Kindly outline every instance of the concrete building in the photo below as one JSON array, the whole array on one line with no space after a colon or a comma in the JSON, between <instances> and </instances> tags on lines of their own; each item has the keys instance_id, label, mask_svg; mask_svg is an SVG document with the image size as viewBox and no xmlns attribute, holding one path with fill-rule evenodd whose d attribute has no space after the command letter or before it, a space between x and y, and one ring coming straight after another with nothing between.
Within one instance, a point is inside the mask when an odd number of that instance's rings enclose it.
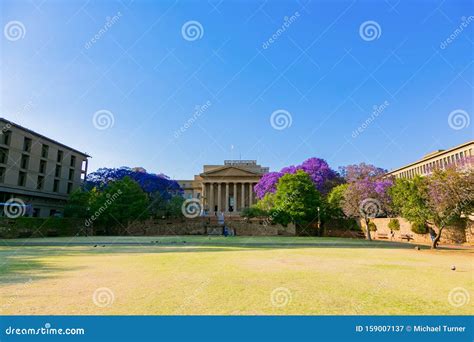
<instances>
[{"instance_id":1,"label":"concrete building","mask_svg":"<svg viewBox=\"0 0 474 342\"><path fill-rule=\"evenodd\" d=\"M419 160L402 167L396 169L389 172L387 175L391 175L397 178L406 178L410 179L418 175L426 176L432 173L436 169L442 169L449 165L453 164L459 167L474 167L473 160L474 162L474 141L469 141L465 143L446 150L439 150L428 154Z\"/></svg>"},{"instance_id":2,"label":"concrete building","mask_svg":"<svg viewBox=\"0 0 474 342\"><path fill-rule=\"evenodd\" d=\"M238 214L242 209L247 208L256 202L256 200L253 188L264 174L269 172L269 168L258 165L255 160L226 160L223 165L204 165L203 172L195 176L193 180L178 180L178 182L183 189L185 198L195 198L199 199L202 207L206 212L212 215L216 212L222 211L229 214Z\"/></svg>"},{"instance_id":3,"label":"concrete building","mask_svg":"<svg viewBox=\"0 0 474 342\"><path fill-rule=\"evenodd\" d=\"M0 215L5 215L6 203L14 199L25 204L25 211L28 216L40 217L57 216L62 214L64 206L69 194L81 185L87 173L88 155L5 119L0 118L0 201L2 205Z\"/></svg>"}]
</instances>

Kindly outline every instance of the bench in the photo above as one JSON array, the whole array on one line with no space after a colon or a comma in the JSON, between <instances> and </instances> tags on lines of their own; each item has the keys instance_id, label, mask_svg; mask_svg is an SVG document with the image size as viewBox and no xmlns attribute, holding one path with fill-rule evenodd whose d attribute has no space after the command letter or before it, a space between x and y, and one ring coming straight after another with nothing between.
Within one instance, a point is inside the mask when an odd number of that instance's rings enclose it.
<instances>
[{"instance_id":1,"label":"bench","mask_svg":"<svg viewBox=\"0 0 474 342\"><path fill-rule=\"evenodd\" d=\"M387 233L377 233L377 237L380 239L387 239L389 238Z\"/></svg>"},{"instance_id":2,"label":"bench","mask_svg":"<svg viewBox=\"0 0 474 342\"><path fill-rule=\"evenodd\" d=\"M408 242L413 239L412 235L408 234L401 234L401 240L407 240Z\"/></svg>"}]
</instances>

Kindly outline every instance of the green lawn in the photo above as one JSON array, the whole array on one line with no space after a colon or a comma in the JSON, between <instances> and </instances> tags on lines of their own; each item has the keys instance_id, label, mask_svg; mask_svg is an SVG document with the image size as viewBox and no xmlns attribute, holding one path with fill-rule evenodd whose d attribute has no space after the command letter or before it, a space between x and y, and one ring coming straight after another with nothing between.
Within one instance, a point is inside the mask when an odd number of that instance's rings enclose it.
<instances>
[{"instance_id":1,"label":"green lawn","mask_svg":"<svg viewBox=\"0 0 474 342\"><path fill-rule=\"evenodd\" d=\"M432 251L428 249L415 250L414 245L379 241L370 243L363 240L329 238L239 237L95 237L0 240L0 314L203 314L393 314L453 314L474 315L472 302L474 266L472 249ZM451 270L451 265L456 265L456 271ZM451 291L451 304L448 298Z\"/></svg>"}]
</instances>

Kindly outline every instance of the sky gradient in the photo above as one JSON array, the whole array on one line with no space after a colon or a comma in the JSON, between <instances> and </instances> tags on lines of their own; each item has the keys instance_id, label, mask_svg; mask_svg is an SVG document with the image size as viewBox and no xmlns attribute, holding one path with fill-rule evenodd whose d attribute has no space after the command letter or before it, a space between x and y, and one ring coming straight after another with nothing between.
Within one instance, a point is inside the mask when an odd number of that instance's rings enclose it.
<instances>
[{"instance_id":1,"label":"sky gradient","mask_svg":"<svg viewBox=\"0 0 474 342\"><path fill-rule=\"evenodd\" d=\"M473 139L474 5L469 1L161 1L8 1L1 2L0 116L13 121L91 155L90 172L100 167L141 166L151 172L164 173L176 179L188 179L202 171L202 164L221 164L224 159L254 159L275 171L313 156L323 158L334 168L363 161L388 169L399 167L437 149L448 148ZM114 121L100 121L104 116Z\"/></svg>"}]
</instances>

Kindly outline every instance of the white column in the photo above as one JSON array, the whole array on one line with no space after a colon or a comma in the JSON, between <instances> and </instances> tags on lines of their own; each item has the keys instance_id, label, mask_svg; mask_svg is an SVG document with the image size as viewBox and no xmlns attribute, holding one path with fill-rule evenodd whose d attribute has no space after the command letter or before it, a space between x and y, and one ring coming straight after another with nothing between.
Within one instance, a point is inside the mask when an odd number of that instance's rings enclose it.
<instances>
[{"instance_id":1,"label":"white column","mask_svg":"<svg viewBox=\"0 0 474 342\"><path fill-rule=\"evenodd\" d=\"M229 212L229 183L226 183L225 186L225 211L226 213Z\"/></svg>"},{"instance_id":2,"label":"white column","mask_svg":"<svg viewBox=\"0 0 474 342\"><path fill-rule=\"evenodd\" d=\"M205 191L206 183L203 182L201 185L201 199L200 197L201 205L201 209L204 210L205 206Z\"/></svg>"},{"instance_id":3,"label":"white column","mask_svg":"<svg viewBox=\"0 0 474 342\"><path fill-rule=\"evenodd\" d=\"M222 210L221 202L222 198L222 184L220 183L218 183L218 202L217 204L218 208L217 208L219 212Z\"/></svg>"},{"instance_id":4,"label":"white column","mask_svg":"<svg viewBox=\"0 0 474 342\"><path fill-rule=\"evenodd\" d=\"M233 207L233 211L236 212L237 212L237 183L234 182L233 189L233 196L234 198L233 203L234 203Z\"/></svg>"},{"instance_id":5,"label":"white column","mask_svg":"<svg viewBox=\"0 0 474 342\"><path fill-rule=\"evenodd\" d=\"M241 212L245 207L245 183L241 183Z\"/></svg>"},{"instance_id":6,"label":"white column","mask_svg":"<svg viewBox=\"0 0 474 342\"><path fill-rule=\"evenodd\" d=\"M211 215L214 211L214 192L213 183L210 183L210 188L209 205L209 209Z\"/></svg>"},{"instance_id":7,"label":"white column","mask_svg":"<svg viewBox=\"0 0 474 342\"><path fill-rule=\"evenodd\" d=\"M247 184L249 185L249 208L252 204L252 183Z\"/></svg>"}]
</instances>

